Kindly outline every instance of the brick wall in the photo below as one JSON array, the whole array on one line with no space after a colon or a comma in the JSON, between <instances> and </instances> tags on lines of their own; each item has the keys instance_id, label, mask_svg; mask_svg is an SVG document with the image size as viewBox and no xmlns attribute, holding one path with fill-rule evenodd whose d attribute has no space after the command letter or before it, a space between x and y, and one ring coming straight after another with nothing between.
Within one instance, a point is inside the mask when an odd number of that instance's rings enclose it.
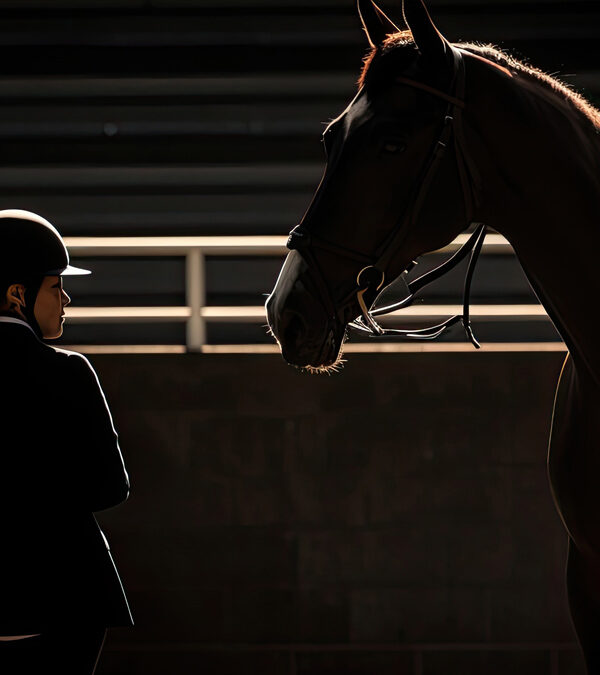
<instances>
[{"instance_id":1,"label":"brick wall","mask_svg":"<svg viewBox=\"0 0 600 675\"><path fill-rule=\"evenodd\" d=\"M562 354L480 354L352 355L342 374L320 378L299 374L274 356L102 356L92 357L111 405L132 480L132 494L127 504L100 514L128 591L137 626L110 631L98 675L210 674L313 675L426 675L519 673L553 675L582 674L582 666L569 621L563 582L566 538L552 503L545 472L545 456L555 382L563 359Z\"/></svg>"}]
</instances>

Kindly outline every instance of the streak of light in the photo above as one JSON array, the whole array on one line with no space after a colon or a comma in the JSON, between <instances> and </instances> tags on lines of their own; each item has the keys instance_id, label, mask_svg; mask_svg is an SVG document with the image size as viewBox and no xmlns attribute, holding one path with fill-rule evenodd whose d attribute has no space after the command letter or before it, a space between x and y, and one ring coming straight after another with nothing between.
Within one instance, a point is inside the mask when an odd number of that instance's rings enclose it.
<instances>
[{"instance_id":1,"label":"streak of light","mask_svg":"<svg viewBox=\"0 0 600 675\"><path fill-rule=\"evenodd\" d=\"M345 344L344 353L370 354L381 353L470 353L487 352L491 353L546 352L557 352L566 353L566 347L563 342L482 343L481 350L475 350L470 343L398 343L386 342ZM185 354L187 350L184 345L61 345L61 347L88 354ZM223 355L245 354L252 355L280 355L279 347L274 344L215 344L202 346L202 354Z\"/></svg>"},{"instance_id":2,"label":"streak of light","mask_svg":"<svg viewBox=\"0 0 600 675\"><path fill-rule=\"evenodd\" d=\"M73 322L144 322L185 321L191 317L191 309L185 306L146 307L67 307L66 317ZM487 321L540 321L549 320L543 306L534 304L502 305L481 304L470 306L470 316ZM201 308L201 317L208 322L261 323L266 321L265 307L261 306L209 306ZM399 319L404 322L415 322L438 319L449 315L462 314L462 305L433 305L419 304L399 310L381 318L382 322L388 322L392 319Z\"/></svg>"}]
</instances>

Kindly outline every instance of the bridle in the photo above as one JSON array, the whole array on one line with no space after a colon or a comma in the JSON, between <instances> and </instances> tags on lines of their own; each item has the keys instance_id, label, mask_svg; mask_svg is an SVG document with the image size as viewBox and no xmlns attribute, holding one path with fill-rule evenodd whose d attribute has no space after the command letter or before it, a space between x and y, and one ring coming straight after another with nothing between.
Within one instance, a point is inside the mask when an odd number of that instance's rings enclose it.
<instances>
[{"instance_id":1,"label":"bridle","mask_svg":"<svg viewBox=\"0 0 600 675\"><path fill-rule=\"evenodd\" d=\"M453 143L467 223L471 223L479 190L478 173L466 149L462 123L462 113L465 107L465 67L461 51L449 45L454 63L454 74L450 93L443 92L419 81L397 76L395 82L425 91L448 102L441 131L430 151L415 193L403 215L390 233L371 256L349 249L316 236L300 224L290 232L287 244L289 250L298 250L308 263L312 278L321 291L320 296L328 315L334 320L358 300L362 315L350 322L348 326L374 337L394 336L415 339L435 339L456 323L461 322L467 337L476 348L480 347L471 328L469 308L470 288L475 267L486 233L486 225L478 224L466 243L449 259L434 269L407 283L405 277L416 263L412 263L400 276L398 281L404 285L406 296L400 301L374 309L374 303L385 284L386 272L411 227L415 224L447 148ZM463 293L463 312L431 327L414 330L381 328L375 318L409 306L419 291L448 272L469 255L470 259L465 279ZM327 250L341 257L359 262L363 265L356 278L356 286L347 297L336 303L332 296L332 292L314 255L313 248ZM368 305L365 296L375 298Z\"/></svg>"}]
</instances>

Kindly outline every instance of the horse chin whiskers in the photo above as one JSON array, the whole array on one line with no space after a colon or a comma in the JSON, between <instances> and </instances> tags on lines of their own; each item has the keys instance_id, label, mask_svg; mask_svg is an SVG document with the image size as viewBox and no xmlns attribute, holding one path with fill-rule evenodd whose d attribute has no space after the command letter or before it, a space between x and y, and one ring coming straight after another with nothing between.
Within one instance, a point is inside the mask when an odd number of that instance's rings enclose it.
<instances>
[{"instance_id":1,"label":"horse chin whiskers","mask_svg":"<svg viewBox=\"0 0 600 675\"><path fill-rule=\"evenodd\" d=\"M267 335L271 336L277 343L280 348L281 348L281 346L279 341L275 335L270 325L268 324L264 324L263 327L266 331Z\"/></svg>"},{"instance_id":2,"label":"horse chin whiskers","mask_svg":"<svg viewBox=\"0 0 600 675\"><path fill-rule=\"evenodd\" d=\"M346 359L344 359L339 355L335 362L329 365L317 366L311 366L309 365L296 367L302 372L307 373L313 375L320 375L325 374L329 375L340 372L346 362Z\"/></svg>"}]
</instances>

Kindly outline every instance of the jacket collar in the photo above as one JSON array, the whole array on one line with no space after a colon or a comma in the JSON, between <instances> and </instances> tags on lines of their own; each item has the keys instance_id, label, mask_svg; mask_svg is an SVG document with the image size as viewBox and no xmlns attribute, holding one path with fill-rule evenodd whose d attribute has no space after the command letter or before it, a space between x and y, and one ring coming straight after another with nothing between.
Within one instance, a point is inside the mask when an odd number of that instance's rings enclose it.
<instances>
[{"instance_id":1,"label":"jacket collar","mask_svg":"<svg viewBox=\"0 0 600 675\"><path fill-rule=\"evenodd\" d=\"M0 316L0 324L13 324L20 325L25 327L37 338L33 329L28 323L22 320L17 318L4 316Z\"/></svg>"}]
</instances>

